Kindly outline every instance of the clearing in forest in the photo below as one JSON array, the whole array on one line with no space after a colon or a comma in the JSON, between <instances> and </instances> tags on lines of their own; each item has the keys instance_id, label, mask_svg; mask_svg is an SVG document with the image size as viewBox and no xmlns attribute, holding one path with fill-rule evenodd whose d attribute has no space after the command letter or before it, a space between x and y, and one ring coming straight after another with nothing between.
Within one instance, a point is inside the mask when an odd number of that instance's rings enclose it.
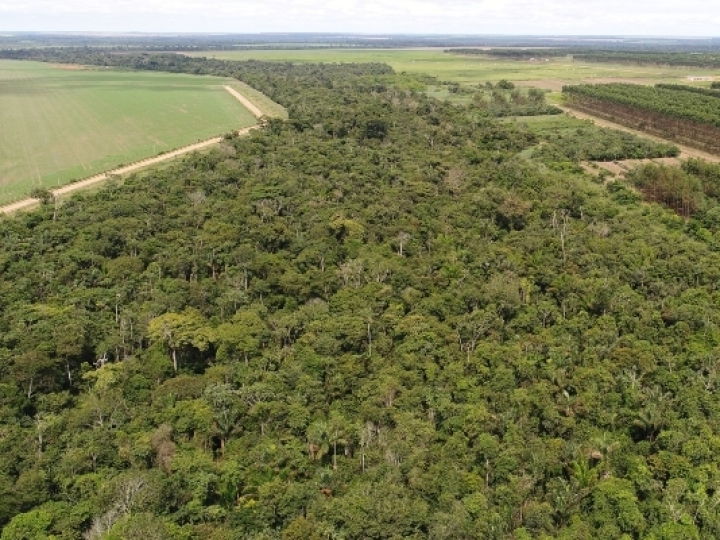
<instances>
[{"instance_id":1,"label":"clearing in forest","mask_svg":"<svg viewBox=\"0 0 720 540\"><path fill-rule=\"evenodd\" d=\"M226 78L164 73L122 71L101 68L67 69L43 63L0 60L0 204L23 198L35 187L53 188L109 170L255 124L255 116L224 88L229 85L241 90L238 81ZM252 99L262 110L264 104Z\"/></svg>"}]
</instances>

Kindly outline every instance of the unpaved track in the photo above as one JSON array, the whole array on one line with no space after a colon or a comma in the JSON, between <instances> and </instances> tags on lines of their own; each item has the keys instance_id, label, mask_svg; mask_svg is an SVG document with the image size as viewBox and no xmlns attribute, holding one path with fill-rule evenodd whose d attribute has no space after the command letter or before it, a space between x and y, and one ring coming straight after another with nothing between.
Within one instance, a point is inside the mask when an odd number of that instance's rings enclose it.
<instances>
[{"instance_id":1,"label":"unpaved track","mask_svg":"<svg viewBox=\"0 0 720 540\"><path fill-rule=\"evenodd\" d=\"M249 100L244 96L230 86L224 86L225 89L239 101L258 118L261 118L265 114L258 108Z\"/></svg>"},{"instance_id":2,"label":"unpaved track","mask_svg":"<svg viewBox=\"0 0 720 540\"><path fill-rule=\"evenodd\" d=\"M164 162L192 152L198 151L221 142L224 137L215 137L150 158L87 178L50 191L56 197L69 194L76 191L84 189L107 180L110 176L128 174L150 166ZM26 198L0 207L0 214L11 214L23 210L32 208L38 204L38 200L33 198ZM264 113L240 93L228 86L223 87L258 118L263 117ZM238 131L239 136L245 135L259 126L255 125Z\"/></svg>"},{"instance_id":3,"label":"unpaved track","mask_svg":"<svg viewBox=\"0 0 720 540\"><path fill-rule=\"evenodd\" d=\"M694 148L679 144L671 140L659 137L637 130L582 112L570 108L566 106L554 104L554 105L570 115L580 119L593 121L596 125L626 132L657 141L675 145L681 150L680 159L697 158L716 163L720 163L720 156L708 153Z\"/></svg>"}]
</instances>

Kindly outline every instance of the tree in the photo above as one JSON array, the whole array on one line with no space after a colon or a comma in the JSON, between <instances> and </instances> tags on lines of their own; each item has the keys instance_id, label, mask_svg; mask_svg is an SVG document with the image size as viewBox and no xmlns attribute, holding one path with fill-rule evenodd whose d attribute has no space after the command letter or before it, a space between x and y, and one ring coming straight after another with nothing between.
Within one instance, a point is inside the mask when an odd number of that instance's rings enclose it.
<instances>
[{"instance_id":1,"label":"tree","mask_svg":"<svg viewBox=\"0 0 720 540\"><path fill-rule=\"evenodd\" d=\"M307 431L308 451L311 459L320 462L329 451L331 444L331 438L332 436L329 424L324 421L319 420L314 422L309 426Z\"/></svg>"},{"instance_id":2,"label":"tree","mask_svg":"<svg viewBox=\"0 0 720 540\"><path fill-rule=\"evenodd\" d=\"M38 199L43 206L48 205L53 202L54 202L55 198L54 194L50 190L41 187L37 187L32 189L29 195L32 198Z\"/></svg>"},{"instance_id":3,"label":"tree","mask_svg":"<svg viewBox=\"0 0 720 540\"><path fill-rule=\"evenodd\" d=\"M214 420L220 434L221 452L224 456L227 441L233 432L240 416L240 412L238 394L229 384L216 383L207 387L204 392L204 396L214 411Z\"/></svg>"},{"instance_id":4,"label":"tree","mask_svg":"<svg viewBox=\"0 0 720 540\"><path fill-rule=\"evenodd\" d=\"M235 353L241 353L247 366L250 356L258 353L263 339L267 338L268 328L256 310L241 310L234 315L231 322L222 324L215 330L216 342L218 346L217 355L218 360L225 361L231 361Z\"/></svg>"},{"instance_id":5,"label":"tree","mask_svg":"<svg viewBox=\"0 0 720 540\"><path fill-rule=\"evenodd\" d=\"M53 520L51 514L48 510L38 509L15 516L3 530L0 540L46 540L58 537L50 534L50 528Z\"/></svg>"},{"instance_id":6,"label":"tree","mask_svg":"<svg viewBox=\"0 0 720 540\"><path fill-rule=\"evenodd\" d=\"M179 368L179 361L178 354L193 348L199 351L206 351L215 338L215 333L207 326L207 322L200 312L193 308L189 308L181 313L168 313L152 319L148 326L148 334L153 341L162 343L169 349L175 373Z\"/></svg>"}]
</instances>

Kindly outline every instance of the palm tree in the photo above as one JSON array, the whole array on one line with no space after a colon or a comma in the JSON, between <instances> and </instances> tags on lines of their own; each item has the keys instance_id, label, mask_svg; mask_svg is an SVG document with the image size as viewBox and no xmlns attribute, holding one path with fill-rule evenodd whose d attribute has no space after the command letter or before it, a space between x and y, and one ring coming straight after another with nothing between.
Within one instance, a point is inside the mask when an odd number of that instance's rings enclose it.
<instances>
[{"instance_id":1,"label":"palm tree","mask_svg":"<svg viewBox=\"0 0 720 540\"><path fill-rule=\"evenodd\" d=\"M310 425L307 431L308 448L311 459L319 461L329 452L330 446L330 429L327 422L320 420Z\"/></svg>"},{"instance_id":2,"label":"palm tree","mask_svg":"<svg viewBox=\"0 0 720 540\"><path fill-rule=\"evenodd\" d=\"M331 442L333 447L333 470L337 470L337 448L338 444L342 445L347 448L348 443L346 430L347 421L343 416L335 414L337 415L332 415L328 424L328 428L329 442Z\"/></svg>"}]
</instances>

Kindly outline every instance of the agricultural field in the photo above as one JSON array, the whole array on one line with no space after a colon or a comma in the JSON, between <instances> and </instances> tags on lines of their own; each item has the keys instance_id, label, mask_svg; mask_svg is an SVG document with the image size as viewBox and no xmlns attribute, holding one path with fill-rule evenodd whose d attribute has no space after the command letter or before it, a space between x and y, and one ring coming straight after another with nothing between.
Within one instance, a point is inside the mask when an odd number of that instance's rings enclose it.
<instances>
[{"instance_id":1,"label":"agricultural field","mask_svg":"<svg viewBox=\"0 0 720 540\"><path fill-rule=\"evenodd\" d=\"M504 79L558 91L567 83L592 82L641 82L647 84L666 82L685 82L688 77L720 77L720 69L656 66L642 66L622 64L579 62L566 57L541 62L502 60L475 55L448 54L442 49L326 49L322 50L266 50L214 51L190 53L191 56L205 56L209 58L240 60L288 61L299 63L334 62L383 62L392 66L397 72L422 73L435 76L444 81L455 81L467 86L488 81L495 82Z\"/></svg>"},{"instance_id":2,"label":"agricultural field","mask_svg":"<svg viewBox=\"0 0 720 540\"><path fill-rule=\"evenodd\" d=\"M119 71L108 69L87 69L77 66L56 66L43 63L2 60L0 64L0 204L22 198L35 187L51 188L110 169L254 124L255 117L222 87L229 84L242 92L241 85L233 79L178 74Z\"/></svg>"}]
</instances>

